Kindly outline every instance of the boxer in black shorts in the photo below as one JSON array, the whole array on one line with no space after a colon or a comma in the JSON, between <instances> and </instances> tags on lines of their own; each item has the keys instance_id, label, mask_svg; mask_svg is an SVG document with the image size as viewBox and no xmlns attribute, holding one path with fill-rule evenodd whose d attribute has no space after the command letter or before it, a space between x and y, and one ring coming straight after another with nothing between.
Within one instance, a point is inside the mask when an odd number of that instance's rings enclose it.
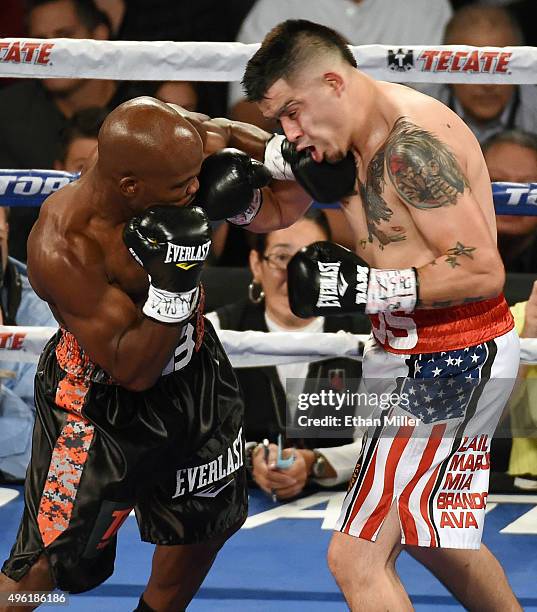
<instances>
[{"instance_id":1,"label":"boxer in black shorts","mask_svg":"<svg viewBox=\"0 0 537 612\"><path fill-rule=\"evenodd\" d=\"M119 106L107 117L99 134L98 152L80 179L53 194L44 204L28 242L28 272L33 288L50 306L61 328L43 352L36 379L37 416L31 462L26 479L25 510L15 545L0 574L0 591L44 591L57 587L74 593L92 589L113 572L117 530L134 508L143 539L156 544L151 576L137 609L176 612L185 608L196 592L225 540L243 523L247 512L242 431L242 406L235 375L209 323L204 322L200 276L211 242L207 214L193 201L203 180L199 171L225 146L240 147L261 159L270 135L255 127L189 114L150 98L138 98ZM296 183L272 183L260 164L241 152L238 162L235 154L224 156L206 174L217 186L195 202L212 208L214 219L233 215L214 211L229 201L235 215L259 206L263 200L307 206L310 199Z\"/></svg>"},{"instance_id":2,"label":"boxer in black shorts","mask_svg":"<svg viewBox=\"0 0 537 612\"><path fill-rule=\"evenodd\" d=\"M105 581L113 572L117 531L134 507L143 541L166 546L193 544L215 539L235 530L246 518L247 507L242 436L242 407L235 375L210 323L198 330L199 350L194 347L195 326L189 321L174 357L154 386L142 393L116 386L101 369L93 366L70 332L61 329L48 343L43 353L36 378L37 419L34 432L33 453L26 484L26 507L17 541L2 571L17 581L24 576L40 554L45 552L57 588L74 593L85 591Z\"/></svg>"}]
</instances>

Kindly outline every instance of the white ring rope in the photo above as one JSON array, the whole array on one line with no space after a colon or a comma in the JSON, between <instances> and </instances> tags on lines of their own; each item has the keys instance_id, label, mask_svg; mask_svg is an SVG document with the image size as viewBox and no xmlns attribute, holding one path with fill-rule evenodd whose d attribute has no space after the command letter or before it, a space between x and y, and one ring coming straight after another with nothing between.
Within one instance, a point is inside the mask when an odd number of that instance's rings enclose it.
<instances>
[{"instance_id":1,"label":"white ring rope","mask_svg":"<svg viewBox=\"0 0 537 612\"><path fill-rule=\"evenodd\" d=\"M113 41L78 39L52 39L8 38L0 40L0 77L47 78L55 77L130 80L241 81L248 60L260 45L234 42ZM459 45L394 45L351 46L360 68L365 72L378 79L395 82L529 84L537 84L537 48L524 46L512 47L475 47Z\"/></svg>"},{"instance_id":2,"label":"white ring rope","mask_svg":"<svg viewBox=\"0 0 537 612\"><path fill-rule=\"evenodd\" d=\"M256 367L322 360L337 356L361 359L364 343L368 340L368 335L359 335L341 331L336 333L264 332L250 331L216 330L233 367ZM19 361L36 363L43 347L50 337L56 332L56 328L44 327L0 326L0 360ZM537 364L537 338L521 338L521 364Z\"/></svg>"}]
</instances>

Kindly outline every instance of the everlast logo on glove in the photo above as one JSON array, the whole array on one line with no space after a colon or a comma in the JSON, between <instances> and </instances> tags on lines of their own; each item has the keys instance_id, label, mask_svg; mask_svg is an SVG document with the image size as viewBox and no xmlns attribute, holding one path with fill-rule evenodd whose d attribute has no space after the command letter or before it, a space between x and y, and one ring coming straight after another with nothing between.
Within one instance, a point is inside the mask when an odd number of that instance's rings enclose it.
<instances>
[{"instance_id":1,"label":"everlast logo on glove","mask_svg":"<svg viewBox=\"0 0 537 612\"><path fill-rule=\"evenodd\" d=\"M304 318L322 315L329 311L331 315L344 315L359 312L371 314L383 311L401 310L409 312L413 310L418 300L418 279L414 268L399 270L383 270L372 268L353 252L337 244L326 241L320 241L303 248L295 254L288 264L287 269L289 303L294 314Z\"/></svg>"},{"instance_id":2,"label":"everlast logo on glove","mask_svg":"<svg viewBox=\"0 0 537 612\"><path fill-rule=\"evenodd\" d=\"M318 264L320 275L319 279L320 283L319 294L316 306L319 307L340 307L338 285L338 281L340 262L328 263L324 263L319 261Z\"/></svg>"},{"instance_id":3,"label":"everlast logo on glove","mask_svg":"<svg viewBox=\"0 0 537 612\"><path fill-rule=\"evenodd\" d=\"M163 323L175 324L184 322L194 313L198 304L200 280L203 264L209 252L211 241L211 232L208 218L201 208L193 206L179 208L163 205L156 205L147 209L142 215L132 218L125 226L123 233L124 242L135 259L147 272L150 282L146 301L141 311L150 318Z\"/></svg>"},{"instance_id":4,"label":"everlast logo on glove","mask_svg":"<svg viewBox=\"0 0 537 612\"><path fill-rule=\"evenodd\" d=\"M206 243L195 246L182 246L167 242L167 251L164 263L176 263L180 268L189 269L190 267L187 262L204 262L209 254L209 250L211 245L211 241L207 241ZM180 264L187 264L187 267Z\"/></svg>"}]
</instances>

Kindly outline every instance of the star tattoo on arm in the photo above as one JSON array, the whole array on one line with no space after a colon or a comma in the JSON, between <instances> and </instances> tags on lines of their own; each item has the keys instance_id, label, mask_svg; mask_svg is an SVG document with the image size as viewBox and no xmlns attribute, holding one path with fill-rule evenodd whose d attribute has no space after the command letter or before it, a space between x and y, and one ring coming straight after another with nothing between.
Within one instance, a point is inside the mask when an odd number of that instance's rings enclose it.
<instances>
[{"instance_id":1,"label":"star tattoo on arm","mask_svg":"<svg viewBox=\"0 0 537 612\"><path fill-rule=\"evenodd\" d=\"M447 257L444 261L454 268L461 265L458 260L459 257L467 257L473 259L472 253L477 249L475 247L465 246L461 243L457 242L455 247L451 248L447 250Z\"/></svg>"}]
</instances>

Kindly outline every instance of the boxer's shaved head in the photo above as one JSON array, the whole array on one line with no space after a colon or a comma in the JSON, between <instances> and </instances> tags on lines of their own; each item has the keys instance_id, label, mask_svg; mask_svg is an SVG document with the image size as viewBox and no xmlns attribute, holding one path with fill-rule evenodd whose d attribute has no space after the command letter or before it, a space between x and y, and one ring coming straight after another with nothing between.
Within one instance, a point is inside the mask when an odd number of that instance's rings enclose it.
<instances>
[{"instance_id":1,"label":"boxer's shaved head","mask_svg":"<svg viewBox=\"0 0 537 612\"><path fill-rule=\"evenodd\" d=\"M347 40L341 35L328 27L305 20L288 20L273 28L266 36L260 48L248 62L242 83L248 100L254 102L261 101L270 87L281 78L290 83L294 81L304 73L306 68L311 69L312 65L319 69L327 63L340 64L356 67L356 61L348 46Z\"/></svg>"},{"instance_id":2,"label":"boxer's shaved head","mask_svg":"<svg viewBox=\"0 0 537 612\"><path fill-rule=\"evenodd\" d=\"M180 167L189 168L197 157L201 162L202 150L202 143L199 135L192 125L166 104L150 97L141 97L129 101L119 106L107 116L99 133L98 142L99 167L103 174L117 178L133 175L140 178L174 172Z\"/></svg>"}]
</instances>

